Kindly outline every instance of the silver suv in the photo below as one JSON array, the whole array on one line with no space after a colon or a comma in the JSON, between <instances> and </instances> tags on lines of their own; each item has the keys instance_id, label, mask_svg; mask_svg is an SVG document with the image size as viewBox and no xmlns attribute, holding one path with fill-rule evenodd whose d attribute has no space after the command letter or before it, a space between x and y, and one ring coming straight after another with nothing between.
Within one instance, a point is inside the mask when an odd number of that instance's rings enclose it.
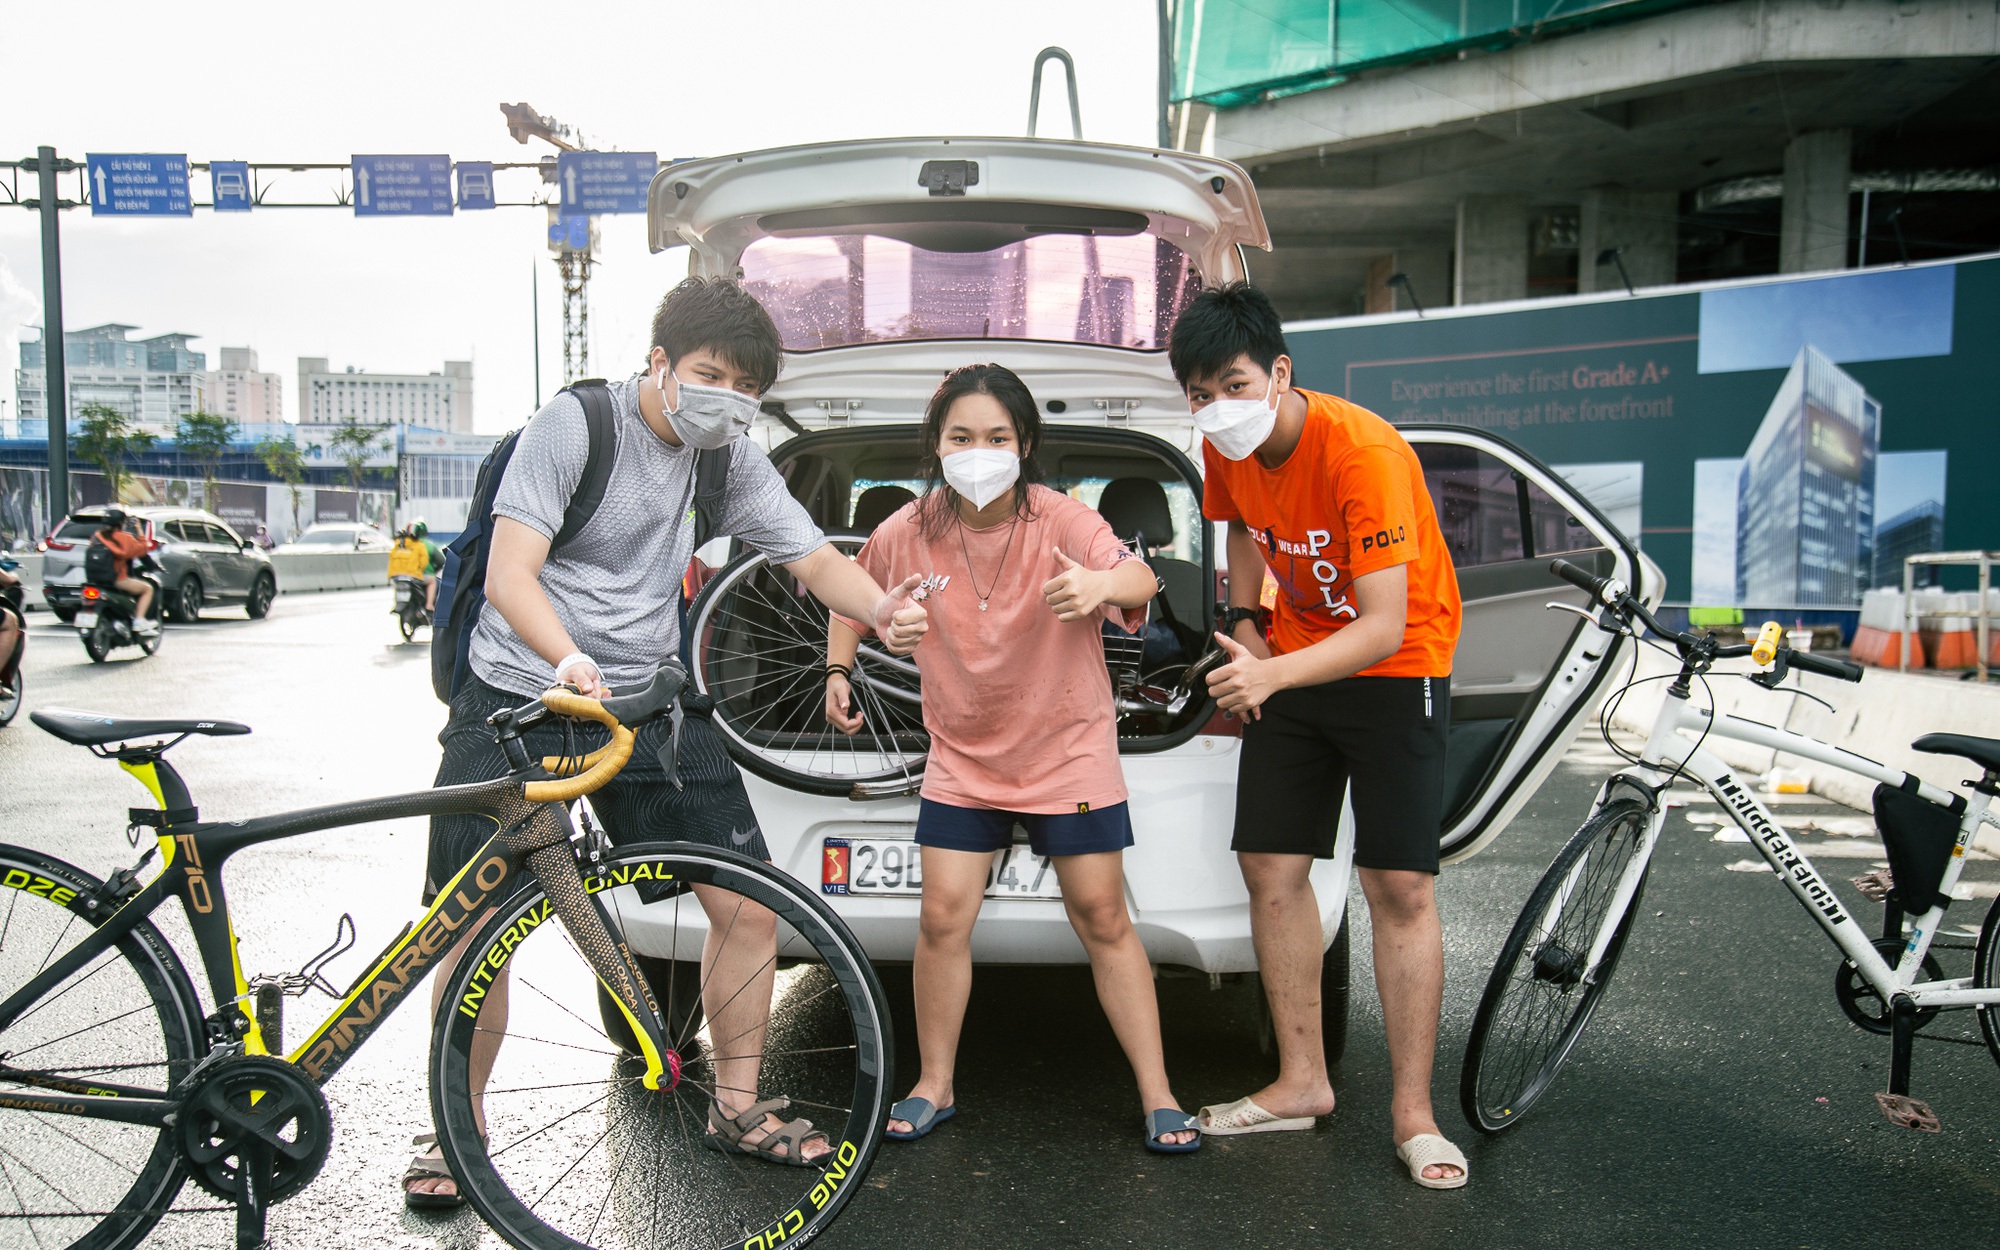
<instances>
[{"instance_id":1,"label":"silver suv","mask_svg":"<svg viewBox=\"0 0 2000 1250\"><path fill-rule=\"evenodd\" d=\"M278 592L276 576L269 556L215 515L203 510L180 507L126 506L125 510L141 536L156 544L152 556L159 563L164 612L173 620L192 623L206 605L241 603L252 620L266 617ZM103 526L104 506L83 507L67 517L44 544L43 595L50 608L65 624L73 619L85 580L84 555L91 538Z\"/></svg>"}]
</instances>

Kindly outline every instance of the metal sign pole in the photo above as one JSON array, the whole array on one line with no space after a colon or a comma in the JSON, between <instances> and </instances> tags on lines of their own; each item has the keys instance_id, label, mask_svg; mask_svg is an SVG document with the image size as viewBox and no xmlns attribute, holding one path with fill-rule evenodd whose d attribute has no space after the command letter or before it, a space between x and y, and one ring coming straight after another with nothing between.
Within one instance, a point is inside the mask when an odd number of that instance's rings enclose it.
<instances>
[{"instance_id":1,"label":"metal sign pole","mask_svg":"<svg viewBox=\"0 0 2000 1250\"><path fill-rule=\"evenodd\" d=\"M43 331L49 482L48 521L53 530L68 513L69 494L68 475L66 365L60 275L58 164L54 147L38 147L37 168L39 183L44 300Z\"/></svg>"}]
</instances>

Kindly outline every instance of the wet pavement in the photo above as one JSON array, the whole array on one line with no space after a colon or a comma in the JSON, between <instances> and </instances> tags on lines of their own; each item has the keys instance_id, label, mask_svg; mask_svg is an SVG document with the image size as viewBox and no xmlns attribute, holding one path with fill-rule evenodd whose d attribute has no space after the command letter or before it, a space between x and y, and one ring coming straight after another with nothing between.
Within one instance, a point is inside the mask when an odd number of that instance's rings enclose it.
<instances>
[{"instance_id":1,"label":"wet pavement","mask_svg":"<svg viewBox=\"0 0 2000 1250\"><path fill-rule=\"evenodd\" d=\"M1470 1156L1472 1185L1450 1194L1418 1190L1394 1160L1387 1124L1388 1069L1357 896L1352 1040L1335 1081L1342 1106L1314 1132L1213 1140L1192 1157L1144 1153L1136 1094L1083 971L984 970L977 979L959 1067L959 1116L920 1143L885 1145L862 1190L821 1244L831 1247L1188 1245L1329 1246L1388 1240L1408 1246L1672 1245L1849 1246L1896 1235L1964 1247L2000 1241L2000 1070L1981 1046L1919 1043L1913 1089L1941 1114L1943 1133L1929 1136L1890 1127L1871 1098L1886 1082L1888 1042L1848 1025L1833 999L1835 952L1742 843L1714 840L1713 806L1695 802L1672 815L1633 938L1598 1016L1550 1096L1506 1137L1483 1140L1457 1112L1458 1065L1475 1000L1520 903L1580 816L1611 756L1595 743L1579 746L1497 844L1440 879L1447 943L1447 996L1436 1087L1440 1125ZM383 591L283 597L264 623L222 613L195 626L172 626L158 657L126 650L99 666L44 612L31 617L27 705L244 720L252 737L185 741L172 755L211 820L419 787L431 778L442 711L429 693L426 645L399 642ZM278 1247L499 1245L470 1212L441 1218L404 1212L395 1188L413 1133L425 1130L426 1013L416 1006L391 1019L327 1089L336 1124L332 1155L316 1184L273 1212ZM303 838L239 855L227 880L248 971L288 972L328 943L342 911L354 915L361 943L331 971L343 983L415 913L423 847L420 823L395 822ZM40 848L101 875L134 859L124 840L125 811L144 795L112 766L35 729L24 714L0 735L0 839ZM1259 1046L1255 982L1160 981L1170 1072L1187 1107L1251 1093L1274 1072ZM1801 796L1776 808L1781 819L1816 817L1830 828L1801 838L1829 878L1842 883L1880 859L1875 843L1842 822L1862 815ZM1978 858L1966 874L1978 896L1952 907L1943 941L1969 946L2000 877L2000 864ZM221 1215L170 1216L150 1245L212 1247L230 1242ZM907 972L887 969L905 1084L916 1075ZM1970 1015L1945 1015L1929 1032L1976 1039ZM327 1006L308 998L287 1025L295 1040ZM1941 951L1947 975L1964 975L1971 951ZM178 945L185 927L163 910Z\"/></svg>"}]
</instances>

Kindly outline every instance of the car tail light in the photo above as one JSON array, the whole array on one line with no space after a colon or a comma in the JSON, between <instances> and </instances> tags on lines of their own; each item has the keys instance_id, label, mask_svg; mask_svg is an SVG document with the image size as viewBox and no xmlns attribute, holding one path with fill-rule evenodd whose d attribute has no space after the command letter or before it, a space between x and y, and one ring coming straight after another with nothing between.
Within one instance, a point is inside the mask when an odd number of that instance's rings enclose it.
<instances>
[{"instance_id":1,"label":"car tail light","mask_svg":"<svg viewBox=\"0 0 2000 1250\"><path fill-rule=\"evenodd\" d=\"M698 595L703 587L718 571L707 564L696 556L691 560L683 581L683 593L690 602Z\"/></svg>"},{"instance_id":2,"label":"car tail light","mask_svg":"<svg viewBox=\"0 0 2000 1250\"><path fill-rule=\"evenodd\" d=\"M86 585L82 590L82 599L95 601L101 598L101 591L99 587L92 585Z\"/></svg>"}]
</instances>

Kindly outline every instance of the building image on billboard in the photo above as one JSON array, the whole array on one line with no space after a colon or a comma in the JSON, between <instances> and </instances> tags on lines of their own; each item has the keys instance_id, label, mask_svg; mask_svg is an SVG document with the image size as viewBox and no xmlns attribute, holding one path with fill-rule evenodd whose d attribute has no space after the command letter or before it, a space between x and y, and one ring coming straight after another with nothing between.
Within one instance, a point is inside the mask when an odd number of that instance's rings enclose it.
<instances>
[{"instance_id":1,"label":"building image on billboard","mask_svg":"<svg viewBox=\"0 0 2000 1250\"><path fill-rule=\"evenodd\" d=\"M1853 608L1873 575L1875 481L1882 406L1853 378L1812 345L1801 347L1744 456L1738 480L1736 566L1737 602L1762 606Z\"/></svg>"},{"instance_id":2,"label":"building image on billboard","mask_svg":"<svg viewBox=\"0 0 2000 1250\"><path fill-rule=\"evenodd\" d=\"M1903 580L1905 559L1910 556L1938 552L1944 550L1944 507L1936 499L1927 499L1882 523L1874 539L1872 587L1900 588ZM1913 585L1928 586L1936 583L1937 566L1918 566L1913 573Z\"/></svg>"}]
</instances>

